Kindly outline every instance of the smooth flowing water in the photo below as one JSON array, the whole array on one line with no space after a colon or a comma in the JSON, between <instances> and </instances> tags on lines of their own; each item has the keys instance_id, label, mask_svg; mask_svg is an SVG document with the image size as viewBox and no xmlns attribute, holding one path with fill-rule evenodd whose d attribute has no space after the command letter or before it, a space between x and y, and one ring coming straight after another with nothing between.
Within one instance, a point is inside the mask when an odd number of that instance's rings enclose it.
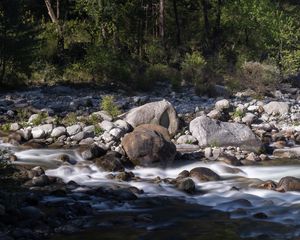
<instances>
[{"instance_id":1,"label":"smooth flowing water","mask_svg":"<svg viewBox=\"0 0 300 240\"><path fill-rule=\"evenodd\" d=\"M218 162L209 163L201 162L182 162L172 168L165 169L157 168L136 168L131 170L139 179L127 182L121 182L105 178L110 173L101 171L95 165L85 161L73 150L43 150L39 149L33 150L25 150L21 151L15 148L14 151L18 159L17 164L25 164L40 165L48 167L46 174L50 176L61 177L65 182L74 181L83 188L86 186L99 186L115 184L126 186L133 186L143 190L144 194L139 195L139 198L153 198L162 196L166 196L183 200L187 204L194 205L209 206L215 209L230 213L230 217L234 219L254 219L254 214L263 213L268 217L260 220L266 223L282 224L292 228L289 232L282 233L281 237L286 238L300 236L300 192L290 192L282 193L274 191L254 188L252 186L261 182L261 180L269 180L278 181L283 177L288 176L292 176L300 178L300 163L291 165L261 166L246 166L234 167ZM174 185L162 182L157 184L152 180L158 177L162 179L171 178L176 178L181 171L186 170L190 170L196 167L207 167L219 174L222 179L221 181L207 182L201 182L195 181L198 194L190 195L178 190ZM112 206L95 201L91 204L99 211L133 211L137 208L129 204L125 204L120 206ZM76 165L64 165L59 159L60 154L67 154ZM254 236L263 233L263 230L256 232L254 230L247 235Z\"/></svg>"}]
</instances>

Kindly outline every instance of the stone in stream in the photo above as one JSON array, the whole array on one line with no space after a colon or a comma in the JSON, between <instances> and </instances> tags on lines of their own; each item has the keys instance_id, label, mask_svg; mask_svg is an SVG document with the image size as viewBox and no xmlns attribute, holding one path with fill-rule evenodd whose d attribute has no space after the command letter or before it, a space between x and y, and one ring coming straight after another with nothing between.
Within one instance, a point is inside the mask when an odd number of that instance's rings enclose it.
<instances>
[{"instance_id":1,"label":"stone in stream","mask_svg":"<svg viewBox=\"0 0 300 240\"><path fill-rule=\"evenodd\" d=\"M177 181L176 187L180 190L188 193L192 193L195 192L195 185L194 181L190 178L184 178L186 179L181 179Z\"/></svg>"},{"instance_id":2,"label":"stone in stream","mask_svg":"<svg viewBox=\"0 0 300 240\"><path fill-rule=\"evenodd\" d=\"M277 186L276 191L282 192L293 191L300 191L300 178L293 177L287 176L289 177L285 177L280 180Z\"/></svg>"},{"instance_id":3,"label":"stone in stream","mask_svg":"<svg viewBox=\"0 0 300 240\"><path fill-rule=\"evenodd\" d=\"M190 171L190 177L197 179L199 181L217 181L221 179L221 177L216 173L210 169L208 168L202 167L198 167L193 169Z\"/></svg>"},{"instance_id":4,"label":"stone in stream","mask_svg":"<svg viewBox=\"0 0 300 240\"><path fill-rule=\"evenodd\" d=\"M136 127L143 124L154 124L162 126L166 128L169 132L171 136L175 135L179 127L179 123L176 112L174 108L171 103L165 100L161 101L148 103L139 107L131 109L130 111L125 114L124 119L127 123L128 122L131 126Z\"/></svg>"},{"instance_id":5,"label":"stone in stream","mask_svg":"<svg viewBox=\"0 0 300 240\"><path fill-rule=\"evenodd\" d=\"M266 181L262 183L257 185L256 187L261 189L274 190L277 188L277 183L273 182L275 181L269 180L267 181Z\"/></svg>"},{"instance_id":6,"label":"stone in stream","mask_svg":"<svg viewBox=\"0 0 300 240\"><path fill-rule=\"evenodd\" d=\"M295 158L295 159L300 157L300 147L292 147L294 148L289 148L275 149L273 153L273 157L274 156L278 158L287 158L291 159Z\"/></svg>"},{"instance_id":7,"label":"stone in stream","mask_svg":"<svg viewBox=\"0 0 300 240\"><path fill-rule=\"evenodd\" d=\"M259 151L262 145L261 141L259 140L248 126L242 124L236 123L232 123L217 121L209 118L205 116L200 116L191 121L189 127L191 132L193 136L197 138L199 146L203 147L216 145L217 147L226 146L235 146L240 147L243 149L256 152Z\"/></svg>"},{"instance_id":8,"label":"stone in stream","mask_svg":"<svg viewBox=\"0 0 300 240\"><path fill-rule=\"evenodd\" d=\"M176 153L176 146L171 142L168 130L158 125L149 124L145 124L135 128L133 132L126 135L122 140L122 145L124 149L126 154L131 162L135 165L150 166L157 163L163 166L170 165L173 161L175 157Z\"/></svg>"},{"instance_id":9,"label":"stone in stream","mask_svg":"<svg viewBox=\"0 0 300 240\"><path fill-rule=\"evenodd\" d=\"M106 150L102 148L95 144L91 144L93 145L80 145L80 148L79 146L78 151L84 160L91 160L95 158L101 157L101 156L105 155L106 151Z\"/></svg>"},{"instance_id":10,"label":"stone in stream","mask_svg":"<svg viewBox=\"0 0 300 240\"><path fill-rule=\"evenodd\" d=\"M230 165L237 166L241 165L240 161L237 159L238 158L234 156L229 154L223 153L218 156L218 160L225 163Z\"/></svg>"},{"instance_id":11,"label":"stone in stream","mask_svg":"<svg viewBox=\"0 0 300 240\"><path fill-rule=\"evenodd\" d=\"M94 159L96 166L106 171L112 172L117 171L124 171L124 167L121 160L121 154L112 151L110 152L109 152L105 155L99 158Z\"/></svg>"}]
</instances>

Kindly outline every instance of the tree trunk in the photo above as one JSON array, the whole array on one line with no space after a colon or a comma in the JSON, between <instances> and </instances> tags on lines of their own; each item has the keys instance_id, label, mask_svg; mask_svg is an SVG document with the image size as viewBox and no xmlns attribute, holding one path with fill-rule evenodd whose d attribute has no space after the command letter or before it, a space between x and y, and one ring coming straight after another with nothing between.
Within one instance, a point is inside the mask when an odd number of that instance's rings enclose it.
<instances>
[{"instance_id":1,"label":"tree trunk","mask_svg":"<svg viewBox=\"0 0 300 240\"><path fill-rule=\"evenodd\" d=\"M64 50L64 34L63 25L60 19L60 0L56 0L56 15L54 12L51 2L51 0L44 0L48 11L48 15L50 16L52 22L56 24L57 31L58 35L57 44L58 55L62 55Z\"/></svg>"},{"instance_id":2,"label":"tree trunk","mask_svg":"<svg viewBox=\"0 0 300 240\"><path fill-rule=\"evenodd\" d=\"M218 0L216 13L216 17L214 31L213 40L213 44L212 49L214 53L217 53L219 48L219 42L221 31L221 22L222 0Z\"/></svg>"},{"instance_id":3,"label":"tree trunk","mask_svg":"<svg viewBox=\"0 0 300 240\"><path fill-rule=\"evenodd\" d=\"M165 15L164 17L165 13L164 14L165 10L165 0L160 0L159 5L159 34L161 39L164 40L165 32Z\"/></svg>"},{"instance_id":4,"label":"tree trunk","mask_svg":"<svg viewBox=\"0 0 300 240\"><path fill-rule=\"evenodd\" d=\"M181 43L181 32L179 20L178 13L177 4L177 0L173 0L173 7L175 19L176 27L176 33L177 45L180 45Z\"/></svg>"},{"instance_id":5,"label":"tree trunk","mask_svg":"<svg viewBox=\"0 0 300 240\"><path fill-rule=\"evenodd\" d=\"M203 14L204 22L204 26L207 40L208 38L209 40L210 32L210 25L208 15L208 5L207 0L202 0Z\"/></svg>"}]
</instances>

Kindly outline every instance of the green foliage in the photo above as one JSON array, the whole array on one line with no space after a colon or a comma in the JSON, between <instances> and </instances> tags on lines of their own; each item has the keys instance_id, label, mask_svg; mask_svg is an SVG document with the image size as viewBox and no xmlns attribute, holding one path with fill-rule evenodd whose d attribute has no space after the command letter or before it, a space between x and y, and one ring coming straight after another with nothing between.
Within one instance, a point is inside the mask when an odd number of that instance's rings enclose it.
<instances>
[{"instance_id":1,"label":"green foliage","mask_svg":"<svg viewBox=\"0 0 300 240\"><path fill-rule=\"evenodd\" d=\"M30 115L30 113L27 108L22 109L24 108L20 109L18 109L17 112L17 117L18 121L22 122L26 122Z\"/></svg>"},{"instance_id":2,"label":"green foliage","mask_svg":"<svg viewBox=\"0 0 300 240\"><path fill-rule=\"evenodd\" d=\"M257 62L245 62L243 66L242 67L242 77L244 81L245 86L246 86L253 89L254 90L258 93L265 93L268 89L273 88L271 89L275 88L278 83L280 79L280 73L276 66L268 64L264 64Z\"/></svg>"},{"instance_id":3,"label":"green foliage","mask_svg":"<svg viewBox=\"0 0 300 240\"><path fill-rule=\"evenodd\" d=\"M115 103L114 98L113 96L108 95L104 97L103 97L100 108L105 111L111 115L114 118L121 114L121 112L119 108Z\"/></svg>"},{"instance_id":4,"label":"green foliage","mask_svg":"<svg viewBox=\"0 0 300 240\"><path fill-rule=\"evenodd\" d=\"M130 77L130 68L125 58L120 54L109 49L102 47L92 47L88 49L85 61L86 68L96 81L100 82L117 81L126 82Z\"/></svg>"},{"instance_id":5,"label":"green foliage","mask_svg":"<svg viewBox=\"0 0 300 240\"><path fill-rule=\"evenodd\" d=\"M98 136L99 136L104 133L104 130L98 125L100 124L96 124L94 125L95 129L95 135Z\"/></svg>"},{"instance_id":6,"label":"green foliage","mask_svg":"<svg viewBox=\"0 0 300 240\"><path fill-rule=\"evenodd\" d=\"M35 60L34 51L37 43L36 40L35 24L32 19L31 13L27 6L26 1L18 0L2 0L0 3L0 84L11 86L15 86L17 83L21 85L21 81L25 80L29 77L31 70L30 65Z\"/></svg>"},{"instance_id":7,"label":"green foliage","mask_svg":"<svg viewBox=\"0 0 300 240\"><path fill-rule=\"evenodd\" d=\"M53 23L48 14L44 1L4 0L0 2L0 78L1 84L16 86L25 82L30 85L65 83L79 83L108 84L115 82L130 89L134 87L145 90L150 89L156 81L170 81L176 89L181 85L181 79L196 86L197 90L200 94L206 94L213 90L213 85L224 78L231 89L238 89L244 84L241 70L245 62L271 62L280 73L281 78L298 73L300 69L300 19L299 15L300 5L293 1L266 0L194 1L179 0L177 1L165 0L164 29L163 37L160 32L159 6L156 1L144 0L108 1L88 0L60 1L61 5L60 9L56 9L56 1L51 1L55 11L60 10L60 23ZM64 42L59 49L59 38Z\"/></svg>"},{"instance_id":8,"label":"green foliage","mask_svg":"<svg viewBox=\"0 0 300 240\"><path fill-rule=\"evenodd\" d=\"M151 90L157 81L158 82L170 82L174 88L178 88L180 86L181 80L181 76L178 70L175 69L163 64L154 64L156 65L151 65L147 68L145 73L141 75L139 80L137 82L137 87L138 89L147 90Z\"/></svg>"},{"instance_id":9,"label":"green foliage","mask_svg":"<svg viewBox=\"0 0 300 240\"><path fill-rule=\"evenodd\" d=\"M45 121L48 116L49 115L45 112L39 112L36 118L31 121L31 123L35 126L37 126L41 124Z\"/></svg>"},{"instance_id":10,"label":"green foliage","mask_svg":"<svg viewBox=\"0 0 300 240\"><path fill-rule=\"evenodd\" d=\"M76 113L72 112L70 113L69 113L62 119L62 123L67 126L70 126L76 124L78 121Z\"/></svg>"},{"instance_id":11,"label":"green foliage","mask_svg":"<svg viewBox=\"0 0 300 240\"><path fill-rule=\"evenodd\" d=\"M212 87L213 87L211 82L207 81L210 76L206 75L209 73L209 68L206 61L200 52L196 51L190 54L188 53L186 54L184 59L182 63L182 71L183 77L186 81L194 84L199 95L200 94L205 94L209 92L211 92Z\"/></svg>"},{"instance_id":12,"label":"green foliage","mask_svg":"<svg viewBox=\"0 0 300 240\"><path fill-rule=\"evenodd\" d=\"M6 123L1 125L0 126L0 130L4 132L9 132L10 128L10 123Z\"/></svg>"},{"instance_id":13,"label":"green foliage","mask_svg":"<svg viewBox=\"0 0 300 240\"><path fill-rule=\"evenodd\" d=\"M233 117L236 118L238 117L241 118L245 116L245 112L240 109L241 108L236 108L235 112L233 113Z\"/></svg>"}]
</instances>

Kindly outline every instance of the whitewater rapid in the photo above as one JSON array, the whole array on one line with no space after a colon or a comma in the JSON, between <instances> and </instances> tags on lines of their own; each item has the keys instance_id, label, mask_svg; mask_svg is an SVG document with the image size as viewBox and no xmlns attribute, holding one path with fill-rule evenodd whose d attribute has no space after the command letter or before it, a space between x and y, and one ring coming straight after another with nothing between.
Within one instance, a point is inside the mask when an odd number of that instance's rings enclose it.
<instances>
[{"instance_id":1,"label":"whitewater rapid","mask_svg":"<svg viewBox=\"0 0 300 240\"><path fill-rule=\"evenodd\" d=\"M141 198L157 196L169 196L183 199L187 202L208 206L223 211L230 212L232 218L253 218L254 214L263 213L268 217L261 220L264 221L274 222L296 227L297 231L293 233L293 236L300 236L300 192L290 192L282 193L274 191L254 188L250 186L260 183L263 180L268 180L279 181L282 177L291 176L300 178L300 160L298 165L268 166L244 166L234 167L218 162L214 162L206 163L201 161L195 162L183 162L179 165L170 169L136 167L135 169L130 169L139 180L134 180L127 182L122 182L110 179L106 177L111 172L105 172L98 169L94 164L85 161L73 150L44 150L40 149L22 150L22 151L14 149L18 164L26 163L27 164L47 166L49 168L46 172L47 175L62 178L64 182L74 181L82 187L89 186L102 186L106 184L116 184L123 186L133 186L145 191L139 197ZM206 167L211 169L221 176L222 181L202 182L195 181L198 194L190 195L180 191L173 185L164 182L156 183L152 180L158 177L162 179L175 179L182 170L190 170L196 167ZM76 165L64 164L58 159L62 154L66 154ZM100 209L104 210L106 206L102 206L99 202ZM130 208L128 205L123 205L124 210Z\"/></svg>"}]
</instances>

